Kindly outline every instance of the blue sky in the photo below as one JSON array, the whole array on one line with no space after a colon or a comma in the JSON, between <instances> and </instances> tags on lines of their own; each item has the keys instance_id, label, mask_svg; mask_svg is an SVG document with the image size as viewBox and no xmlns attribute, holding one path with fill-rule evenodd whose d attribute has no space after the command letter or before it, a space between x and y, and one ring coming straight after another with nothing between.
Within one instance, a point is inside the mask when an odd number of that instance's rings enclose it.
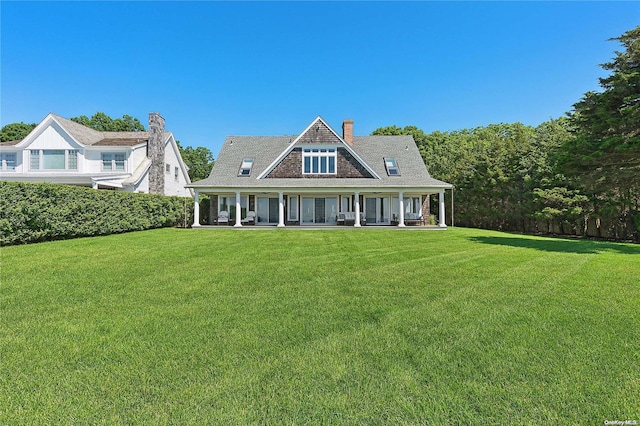
<instances>
[{"instance_id":1,"label":"blue sky","mask_svg":"<svg viewBox=\"0 0 640 426\"><path fill-rule=\"evenodd\" d=\"M216 157L226 135L289 135L299 133L319 114L339 132L343 118L355 119L354 134L367 135L377 127L414 125L428 132L454 130L504 122L521 122L532 125L564 115L586 90L599 90L597 78L607 75L598 65L611 59L619 44L607 40L640 24L640 2L179 2L0 2L1 26L0 125L16 122L39 122L51 111L68 118L102 111L115 118L127 114L140 118L146 127L148 112L159 111L165 118L167 127L183 145L207 146Z\"/></svg>"}]
</instances>

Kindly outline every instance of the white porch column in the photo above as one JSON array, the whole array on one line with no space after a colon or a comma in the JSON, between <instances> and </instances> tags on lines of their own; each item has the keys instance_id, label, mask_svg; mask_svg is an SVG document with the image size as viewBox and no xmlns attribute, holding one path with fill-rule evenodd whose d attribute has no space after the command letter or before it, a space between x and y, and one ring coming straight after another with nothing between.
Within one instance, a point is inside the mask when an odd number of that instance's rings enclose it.
<instances>
[{"instance_id":1,"label":"white porch column","mask_svg":"<svg viewBox=\"0 0 640 426\"><path fill-rule=\"evenodd\" d=\"M361 227L360 218L360 211L359 192L355 192L354 208L355 212L355 220L354 227Z\"/></svg>"},{"instance_id":2,"label":"white porch column","mask_svg":"<svg viewBox=\"0 0 640 426\"><path fill-rule=\"evenodd\" d=\"M278 227L285 227L284 218L284 201L283 192L279 192L278 195L279 199L278 220Z\"/></svg>"},{"instance_id":3,"label":"white porch column","mask_svg":"<svg viewBox=\"0 0 640 426\"><path fill-rule=\"evenodd\" d=\"M192 227L199 227L201 226L199 222L199 192L196 188L194 198L194 221L192 225Z\"/></svg>"},{"instance_id":4,"label":"white porch column","mask_svg":"<svg viewBox=\"0 0 640 426\"><path fill-rule=\"evenodd\" d=\"M399 221L398 226L401 227L405 227L404 216L405 215L404 208L404 194L401 190L399 193Z\"/></svg>"},{"instance_id":5,"label":"white porch column","mask_svg":"<svg viewBox=\"0 0 640 426\"><path fill-rule=\"evenodd\" d=\"M439 193L439 227L446 227L445 218L445 196L444 198L445 193L442 189Z\"/></svg>"},{"instance_id":6,"label":"white porch column","mask_svg":"<svg viewBox=\"0 0 640 426\"><path fill-rule=\"evenodd\" d=\"M241 219L242 219L241 214L241 194L238 190L235 195L236 203L236 207L235 222L234 227L240 227L242 226Z\"/></svg>"}]
</instances>

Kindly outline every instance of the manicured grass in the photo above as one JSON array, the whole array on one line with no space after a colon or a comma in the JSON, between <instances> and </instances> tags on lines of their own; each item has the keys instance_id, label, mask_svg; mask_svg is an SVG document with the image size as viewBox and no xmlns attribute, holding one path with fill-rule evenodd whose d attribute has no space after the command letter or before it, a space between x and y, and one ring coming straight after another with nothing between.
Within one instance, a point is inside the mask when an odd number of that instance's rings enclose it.
<instances>
[{"instance_id":1,"label":"manicured grass","mask_svg":"<svg viewBox=\"0 0 640 426\"><path fill-rule=\"evenodd\" d=\"M604 420L640 419L640 245L542 238L458 228L440 232L381 230L156 230L120 235L1 248L0 299L0 424L254 424L603 424Z\"/></svg>"}]
</instances>

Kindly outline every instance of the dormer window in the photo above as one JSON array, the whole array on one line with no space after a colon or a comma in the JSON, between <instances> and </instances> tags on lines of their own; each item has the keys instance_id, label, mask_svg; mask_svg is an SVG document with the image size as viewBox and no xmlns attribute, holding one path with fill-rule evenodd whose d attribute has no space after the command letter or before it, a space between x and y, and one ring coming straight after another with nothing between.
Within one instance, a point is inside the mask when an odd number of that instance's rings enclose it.
<instances>
[{"instance_id":1,"label":"dormer window","mask_svg":"<svg viewBox=\"0 0 640 426\"><path fill-rule=\"evenodd\" d=\"M388 176L399 176L400 174L398 166L396 160L393 158L385 158L385 164Z\"/></svg>"},{"instance_id":2,"label":"dormer window","mask_svg":"<svg viewBox=\"0 0 640 426\"><path fill-rule=\"evenodd\" d=\"M252 167L254 161L253 158L244 158L242 161L238 175L239 176L250 176L251 171Z\"/></svg>"}]
</instances>

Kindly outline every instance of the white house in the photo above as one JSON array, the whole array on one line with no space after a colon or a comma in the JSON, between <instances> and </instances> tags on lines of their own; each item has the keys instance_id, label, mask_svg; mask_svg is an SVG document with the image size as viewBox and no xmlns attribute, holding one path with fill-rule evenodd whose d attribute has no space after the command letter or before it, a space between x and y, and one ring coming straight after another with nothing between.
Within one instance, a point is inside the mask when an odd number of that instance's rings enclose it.
<instances>
[{"instance_id":1,"label":"white house","mask_svg":"<svg viewBox=\"0 0 640 426\"><path fill-rule=\"evenodd\" d=\"M149 113L149 132L100 132L54 114L48 114L28 136L21 140L0 143L0 181L44 182L88 186L95 188L190 197L194 195L193 190L185 188L190 182L185 163L182 159L173 134L164 130L165 119L157 113Z\"/></svg>"},{"instance_id":2,"label":"white house","mask_svg":"<svg viewBox=\"0 0 640 426\"><path fill-rule=\"evenodd\" d=\"M413 138L409 136L353 136L353 120L344 120L342 137L320 117L316 117L298 136L229 136L224 143L210 177L188 185L195 190L195 203L194 226L199 226L199 194L209 195L211 214L208 223L241 226L245 224L282 226L327 225L345 225L362 226L391 225L403 227L407 225L429 225L430 195L439 193L438 226L445 229L444 192L453 185L434 178L430 175Z\"/></svg>"}]
</instances>

